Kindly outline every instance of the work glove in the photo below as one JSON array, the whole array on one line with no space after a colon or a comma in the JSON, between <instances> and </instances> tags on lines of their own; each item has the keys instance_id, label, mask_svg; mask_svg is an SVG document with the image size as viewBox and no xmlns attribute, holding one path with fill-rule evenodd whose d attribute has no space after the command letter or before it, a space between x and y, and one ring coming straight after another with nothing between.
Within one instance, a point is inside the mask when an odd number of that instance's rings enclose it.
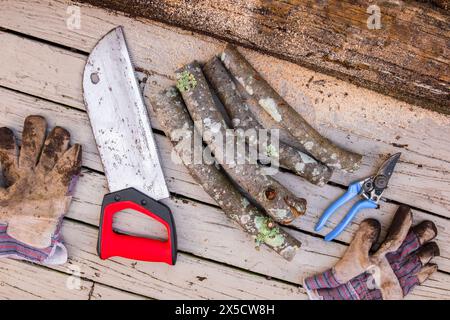
<instances>
[{"instance_id":1,"label":"work glove","mask_svg":"<svg viewBox=\"0 0 450 320\"><path fill-rule=\"evenodd\" d=\"M81 165L82 148L78 143L69 148L70 133L61 127L55 127L46 138L46 120L40 116L30 116L25 119L22 137L22 143L20 154L13 131L5 127L0 128L0 158L3 176L3 185L0 189L0 257L8 257L46 264L64 264L67 260L67 250L63 244L60 232L63 215L67 212L71 199L71 194L80 171Z\"/></svg>"},{"instance_id":2,"label":"work glove","mask_svg":"<svg viewBox=\"0 0 450 320\"><path fill-rule=\"evenodd\" d=\"M341 260L331 269L321 274L310 277L304 280L304 286L312 300L384 300L401 299L405 296L416 286L424 282L433 273L437 270L437 265L430 262L433 257L439 255L439 248L435 242L429 242L437 236L436 226L430 221L425 221L411 228L413 219L411 209L406 206L402 206L397 210L385 240L374 254L369 253L372 246L377 242L381 228L378 220L368 219L362 222L352 242Z\"/></svg>"}]
</instances>

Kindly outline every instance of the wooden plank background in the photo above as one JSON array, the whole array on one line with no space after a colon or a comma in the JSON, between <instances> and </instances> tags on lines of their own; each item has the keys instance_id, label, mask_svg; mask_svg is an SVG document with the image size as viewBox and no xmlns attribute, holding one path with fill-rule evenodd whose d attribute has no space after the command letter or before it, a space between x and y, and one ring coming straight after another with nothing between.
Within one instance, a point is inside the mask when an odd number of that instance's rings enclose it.
<instances>
[{"instance_id":1,"label":"wooden plank background","mask_svg":"<svg viewBox=\"0 0 450 320\"><path fill-rule=\"evenodd\" d=\"M0 267L7 271L0 274L0 296L39 298L58 297L87 299L116 298L247 298L300 299L307 298L300 284L304 276L332 266L345 250L360 222L367 217L376 217L386 228L399 202L414 206L416 220L431 219L438 225L442 257L436 259L441 269L429 282L414 291L410 298L448 299L450 287L449 239L450 177L450 117L423 109L303 68L291 63L242 49L243 53L283 96L323 134L342 145L365 155L362 169L352 176L337 173L333 177L333 183L319 188L290 173L280 173L277 178L299 195L308 198L308 213L287 230L303 242L303 248L292 262L288 263L266 248L256 252L250 238L228 220L210 197L195 182L183 166L174 164L170 159L171 149L168 139L157 132L156 141L163 159L162 163L172 197L165 202L172 208L177 225L181 254L176 267L116 259L100 261L95 253L99 208L103 195L107 192L105 179L82 100L81 77L87 54L102 35L117 25L123 25L128 42L147 94L173 82L173 72L177 67L194 59L205 60L220 51L225 44L217 40L151 21L133 19L81 4L81 30L71 30L66 27L68 1L19 1L5 0L0 15L0 41L3 45L0 55L0 106L1 124L13 128L20 135L24 116L31 114L43 114L52 126L56 124L66 127L72 134L74 142L82 142L84 149L84 169L63 231L70 253L70 263L81 267L83 285L76 293L62 285L70 271L66 266L50 269L21 262L1 261ZM402 150L402 158L380 210L367 210L339 237L339 241L327 244L313 233L313 226L327 205L343 191L342 187L354 179L370 174L387 155ZM8 270L16 270L25 276L33 271L43 275L27 284L20 283ZM122 227L138 228L142 221L138 219L120 221ZM52 278L52 290L40 292L39 288L47 278ZM321 235L328 231L340 220L338 216ZM153 121L153 128L160 127Z\"/></svg>"},{"instance_id":2,"label":"wooden plank background","mask_svg":"<svg viewBox=\"0 0 450 320\"><path fill-rule=\"evenodd\" d=\"M436 7L413 1L330 0L326 1L296 0L204 0L193 1L173 0L148 1L144 0L78 0L81 2L121 11L130 15L159 20L166 23L197 31L280 57L398 98L449 114L450 92L450 53L448 43L450 32L449 16L447 12ZM369 28L370 17L375 15L374 7L379 11L379 28Z\"/></svg>"}]
</instances>

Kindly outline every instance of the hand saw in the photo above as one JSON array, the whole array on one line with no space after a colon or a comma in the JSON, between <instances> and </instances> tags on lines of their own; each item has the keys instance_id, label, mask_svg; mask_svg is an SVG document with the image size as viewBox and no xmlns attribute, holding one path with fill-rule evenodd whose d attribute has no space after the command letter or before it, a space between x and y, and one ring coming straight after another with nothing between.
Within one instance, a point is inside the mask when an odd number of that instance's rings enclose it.
<instances>
[{"instance_id":1,"label":"hand saw","mask_svg":"<svg viewBox=\"0 0 450 320\"><path fill-rule=\"evenodd\" d=\"M122 27L117 27L104 36L97 44L89 56L85 66L83 77L83 90L85 103L111 193L106 195L103 201L100 222L100 230L97 250L102 259L118 256L136 260L163 262L173 265L176 261L177 247L174 220L169 208L156 200L169 197L169 193L160 163L148 115L130 57ZM131 209L155 219L166 227L168 235L168 241L161 241L117 233L112 228L114 214L127 209Z\"/></svg>"}]
</instances>

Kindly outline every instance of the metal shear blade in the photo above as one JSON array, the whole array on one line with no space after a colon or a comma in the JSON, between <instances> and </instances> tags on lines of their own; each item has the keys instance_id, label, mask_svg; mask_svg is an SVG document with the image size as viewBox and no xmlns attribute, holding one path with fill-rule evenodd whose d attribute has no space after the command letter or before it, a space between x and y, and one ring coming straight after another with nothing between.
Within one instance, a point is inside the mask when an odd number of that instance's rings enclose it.
<instances>
[{"instance_id":1,"label":"metal shear blade","mask_svg":"<svg viewBox=\"0 0 450 320\"><path fill-rule=\"evenodd\" d=\"M346 227L361 209L373 209L378 208L378 203L384 191L387 187L396 165L400 157L401 153L396 153L384 162L376 174L362 180L350 184L346 193L339 198L328 207L321 217L315 228L315 231L320 231L324 226L333 213L343 205L355 197L359 195L363 197L363 199L355 203L348 213L338 225L330 233L326 235L325 240L330 241L336 238Z\"/></svg>"}]
</instances>

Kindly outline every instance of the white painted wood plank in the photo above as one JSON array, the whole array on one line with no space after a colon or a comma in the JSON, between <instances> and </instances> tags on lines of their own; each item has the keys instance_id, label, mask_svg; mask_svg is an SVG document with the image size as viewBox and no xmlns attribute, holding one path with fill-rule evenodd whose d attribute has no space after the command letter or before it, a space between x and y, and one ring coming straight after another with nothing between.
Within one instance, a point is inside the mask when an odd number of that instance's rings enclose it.
<instances>
[{"instance_id":1,"label":"white painted wood plank","mask_svg":"<svg viewBox=\"0 0 450 320\"><path fill-rule=\"evenodd\" d=\"M94 283L94 285L90 296L90 300L148 300L148 298L124 291L97 283Z\"/></svg>"},{"instance_id":2,"label":"white painted wood plank","mask_svg":"<svg viewBox=\"0 0 450 320\"><path fill-rule=\"evenodd\" d=\"M235 269L180 253L175 267L160 263L137 262L120 258L114 258L110 260L100 260L96 252L98 229L65 220L63 227L63 233L70 255L70 263L79 267L83 276L96 282L157 299L305 299L306 295L303 290L294 285L290 285L274 280L269 280L264 277ZM66 267L55 267L59 270L64 271Z\"/></svg>"},{"instance_id":3,"label":"white painted wood plank","mask_svg":"<svg viewBox=\"0 0 450 320\"><path fill-rule=\"evenodd\" d=\"M324 266L331 266L330 262L317 259L321 264L308 265L309 261L317 258L305 257L301 253L296 260L303 268L295 268L268 250L265 254L255 252L248 237L237 227L233 227L233 233L226 237L221 236L220 226L226 226L230 223L220 210L186 201L178 201L178 203L168 202L177 218L180 245L186 251L235 265L289 281L299 283L305 272ZM45 116L53 126L57 123L67 128L73 134L75 141L82 143L85 151L95 149L85 113L80 117L81 112L74 110L67 110L53 103L32 98L4 89L0 89L0 112L2 119L0 123L16 129L20 132L23 119L28 114L38 113ZM342 189L331 186L319 187L304 182L297 176L290 174L280 174L280 181L300 196L308 199L308 213L293 223L299 229L314 233L314 225L330 201L342 193ZM107 192L105 178L101 175L84 172L76 189L75 200L71 208L70 216L94 225L98 223L101 202L103 195ZM207 202L215 203L189 175L184 166L175 164L170 160L171 148L167 138L156 135L158 150L161 150L163 168L167 177L171 177L168 181L170 191ZM384 202L380 210L367 210L362 212L338 239L348 243L351 240L361 221L369 217L379 219L384 229L388 226L397 206ZM438 259L441 270L450 271L450 248L444 244L450 243L450 221L417 211L415 215L416 221L431 219L436 222L439 229L438 243L441 244L441 253L443 258ZM323 254L324 247L329 246L321 240L313 237L309 240L302 236L301 240L308 243L318 243L315 247L305 249ZM347 211L348 204L340 213L332 218L322 234L329 231ZM248 262L244 263L239 255L239 251L249 257ZM275 267L263 263L266 260L274 260ZM334 254L336 258L343 252L338 249ZM253 270L255 263L258 267ZM135 221L134 226L140 224Z\"/></svg>"},{"instance_id":4,"label":"white painted wood plank","mask_svg":"<svg viewBox=\"0 0 450 320\"><path fill-rule=\"evenodd\" d=\"M403 152L402 159L391 182L391 187L385 194L389 198L449 217L450 207L450 137L450 117L441 115L418 108L303 68L290 63L245 50L244 54L281 94L309 120L322 133L342 145L366 155L363 167L356 175L348 176L338 173L333 178L335 182L346 183L371 173L382 160L378 156L399 151ZM1 26L76 48L88 52L102 35L117 25L123 25L137 66L151 72L171 76L177 67L194 59L203 60L220 51L222 44L216 40L149 21L138 21L100 9L85 6L81 6L82 22L80 30L71 30L66 27L67 11L67 1L16 1L8 0L4 10L0 14ZM81 94L75 92L56 98L50 89L49 98L59 101L69 98L68 104L82 108ZM47 96L44 80L40 85L42 96ZM304 101L310 102L312 107L305 107ZM53 61L43 62L54 67ZM72 74L68 82L75 81Z\"/></svg>"},{"instance_id":5,"label":"white painted wood plank","mask_svg":"<svg viewBox=\"0 0 450 320\"><path fill-rule=\"evenodd\" d=\"M180 247L187 251L213 259L233 264L251 270L286 279L299 284L303 276L331 266L343 252L346 247L334 243L325 246L323 241L317 238L306 236L300 233L296 233L303 242L304 246L296 261L290 264L285 261L265 248L258 252L254 250L250 240L238 227L232 226L220 210L191 202L179 200L169 203L173 210L179 226ZM99 207L101 199L106 190L104 176L85 172L81 178L77 190L74 204L71 208L70 217L95 224L98 222ZM21 110L21 104L32 106L36 99L18 94L1 88L4 99L0 99L12 107L9 111L4 113L4 121L8 122L11 115L16 114L11 110ZM61 113L54 113L52 108L58 106L49 102L37 101L45 105L43 109L28 109L29 112L44 110L51 123L56 123ZM429 289L435 294L449 289L435 288ZM77 121L67 121L68 128L72 131L73 125ZM80 127L75 132L88 130L86 126ZM15 125L20 126L23 117L15 116L21 120ZM92 268L96 268L92 257ZM82 243L80 251L85 248ZM81 189L81 195L77 191ZM17 101L15 97L20 97ZM139 220L134 223L139 224ZM72 111L68 110L65 114Z\"/></svg>"},{"instance_id":6,"label":"white painted wood plank","mask_svg":"<svg viewBox=\"0 0 450 320\"><path fill-rule=\"evenodd\" d=\"M88 300L93 282L82 280L79 286L74 287L70 285L70 275L49 269L44 267L10 259L0 259L0 299L4 300L23 299L31 300L44 299L57 299Z\"/></svg>"},{"instance_id":7,"label":"white painted wood plank","mask_svg":"<svg viewBox=\"0 0 450 320\"><path fill-rule=\"evenodd\" d=\"M325 244L321 239L294 232L293 234L303 242L303 247L293 263L288 263L266 248L262 248L259 252L254 250L251 239L245 235L239 227L233 225L219 209L184 200L176 199L167 203L172 209L178 226L179 244L182 250L212 259L220 261L274 277L300 284L303 277L332 266L343 253L346 247L335 243ZM106 193L106 182L104 176L84 171L76 189L75 200L71 207L69 217L97 225L101 201L104 193ZM2 101L10 106L12 110L20 110L22 104L31 105L34 99L1 88ZM46 117L53 123L57 121L59 113L47 112L57 105L49 102L45 102ZM69 131L84 132L88 128L78 127L77 131L73 125L77 121L67 121ZM13 112L7 112L2 116L2 121L9 122ZM422 286L419 290L428 289L432 292L450 290L445 288L431 289ZM137 220L130 223L138 226L141 221ZM40 109L28 109L32 113ZM310 229L314 223L313 218L311 218ZM15 125L20 126L22 118L17 116L21 121ZM323 202L323 196L319 196L319 201ZM439 262L445 268L444 260ZM164 138L157 141L166 141Z\"/></svg>"},{"instance_id":8,"label":"white painted wood plank","mask_svg":"<svg viewBox=\"0 0 450 320\"><path fill-rule=\"evenodd\" d=\"M4 32L0 32L0 40L3 44L0 56L3 60L0 76L0 85L9 87L20 91L25 89L27 93L38 96L42 96L50 100L74 107L85 109L83 104L81 80L82 71L86 59L84 55L64 50L35 41L30 42L31 46L27 47L25 44L27 40Z\"/></svg>"}]
</instances>

